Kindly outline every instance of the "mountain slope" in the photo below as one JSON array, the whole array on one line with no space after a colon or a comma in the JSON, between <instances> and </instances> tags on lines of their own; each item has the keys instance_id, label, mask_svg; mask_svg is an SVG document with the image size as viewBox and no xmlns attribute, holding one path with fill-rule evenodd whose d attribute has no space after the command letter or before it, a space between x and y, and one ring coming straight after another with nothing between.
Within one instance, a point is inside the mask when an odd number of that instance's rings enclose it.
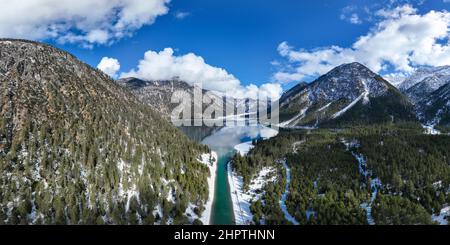
<instances>
[{"instance_id":1,"label":"mountain slope","mask_svg":"<svg viewBox=\"0 0 450 245\"><path fill-rule=\"evenodd\" d=\"M194 88L188 84L184 82L176 80L168 81L147 81L135 78L126 78L118 80L119 84L129 89L141 102L150 106L163 115L163 117L170 119L172 111L177 105L171 102L172 96L175 91L180 91L187 92L192 98Z\"/></svg>"},{"instance_id":2,"label":"mountain slope","mask_svg":"<svg viewBox=\"0 0 450 245\"><path fill-rule=\"evenodd\" d=\"M417 107L418 115L426 124L431 125L445 126L448 127L450 126L450 83L443 86L418 102Z\"/></svg>"},{"instance_id":3,"label":"mountain slope","mask_svg":"<svg viewBox=\"0 0 450 245\"><path fill-rule=\"evenodd\" d=\"M407 91L416 85L423 82L427 83L429 87L437 89L445 84L450 81L450 66L442 66L440 67L425 67L417 69L412 75L407 78L399 85L399 89L403 91Z\"/></svg>"},{"instance_id":4,"label":"mountain slope","mask_svg":"<svg viewBox=\"0 0 450 245\"><path fill-rule=\"evenodd\" d=\"M310 84L302 84L287 92L280 100L280 119L282 127L314 126L325 125L341 125L359 123L377 123L391 121L415 121L412 105L405 96L401 94L398 90L378 75L374 73L364 66L358 63L351 63L337 67L325 75L319 78Z\"/></svg>"},{"instance_id":5,"label":"mountain slope","mask_svg":"<svg viewBox=\"0 0 450 245\"><path fill-rule=\"evenodd\" d=\"M417 116L424 124L431 125L446 126L450 125L450 66L443 66L441 67L428 67L419 69L402 83L399 87L410 99L415 104Z\"/></svg>"},{"instance_id":6,"label":"mountain slope","mask_svg":"<svg viewBox=\"0 0 450 245\"><path fill-rule=\"evenodd\" d=\"M124 78L117 81L120 85L130 90L141 102L150 106L162 114L164 118L171 119L173 110L181 104L179 103L172 103L172 98L178 101L182 101L187 95L191 100L191 114L192 118L201 118L206 109L213 109L224 113L220 115L213 115L215 119L218 119L228 115L256 112L257 108L257 104L256 100L248 99L244 99L224 98L218 93L206 90L202 90L203 100L208 99L210 103L202 102L202 108L197 109L198 114L194 112L194 87L183 81L177 80L176 79L168 81L147 81L135 78ZM176 92L182 92L181 94L177 94Z\"/></svg>"},{"instance_id":7,"label":"mountain slope","mask_svg":"<svg viewBox=\"0 0 450 245\"><path fill-rule=\"evenodd\" d=\"M207 166L198 161L198 157L208 150L204 147L191 142L180 132L147 106L143 105L132 95L98 70L93 69L67 53L44 44L19 40L0 40L0 170L0 223L17 224L149 224L190 223L194 221L195 216L186 217L187 208L197 207L195 211L199 215L208 196L208 188L206 179L209 174Z\"/></svg>"}]
</instances>

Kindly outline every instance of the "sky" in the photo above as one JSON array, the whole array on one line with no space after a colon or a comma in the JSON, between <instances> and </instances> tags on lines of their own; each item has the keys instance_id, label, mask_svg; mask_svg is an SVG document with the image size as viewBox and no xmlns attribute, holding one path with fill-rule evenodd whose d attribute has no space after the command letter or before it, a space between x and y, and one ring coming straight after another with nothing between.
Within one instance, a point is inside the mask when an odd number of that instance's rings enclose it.
<instances>
[{"instance_id":1,"label":"sky","mask_svg":"<svg viewBox=\"0 0 450 245\"><path fill-rule=\"evenodd\" d=\"M114 79L132 76L149 80L170 79L176 76L189 83L202 82L204 88L221 92L229 92L237 96L262 95L276 97L300 81L311 81L336 66L350 62L360 62L389 79L400 78L414 71L416 67L450 65L449 29L450 25L450 0L273 0L95 0L24 0L20 1L0 0L0 37L32 39L49 43L72 53L93 67L98 67Z\"/></svg>"}]
</instances>

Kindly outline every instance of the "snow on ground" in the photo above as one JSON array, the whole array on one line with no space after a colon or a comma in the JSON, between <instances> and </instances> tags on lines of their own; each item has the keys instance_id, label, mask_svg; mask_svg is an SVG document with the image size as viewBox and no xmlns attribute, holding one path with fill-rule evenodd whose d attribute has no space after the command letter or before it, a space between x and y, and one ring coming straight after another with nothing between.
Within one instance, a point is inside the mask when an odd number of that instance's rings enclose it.
<instances>
[{"instance_id":1,"label":"snow on ground","mask_svg":"<svg viewBox=\"0 0 450 245\"><path fill-rule=\"evenodd\" d=\"M370 181L371 191L371 197L370 202L363 203L359 206L366 211L367 221L369 225L375 225L375 222L372 215L372 206L375 201L379 191L379 189L382 185L381 181L379 178L375 178ZM352 151L352 155L357 159L359 166L359 170L360 174L364 176L366 179L372 176L372 171L368 170L366 158L361 154L357 154L353 152Z\"/></svg>"},{"instance_id":2,"label":"snow on ground","mask_svg":"<svg viewBox=\"0 0 450 245\"><path fill-rule=\"evenodd\" d=\"M355 100L346 107L332 116L332 119L335 119L341 116L346 112L352 108L362 99L367 97L368 96L368 92L365 92L362 94Z\"/></svg>"},{"instance_id":3,"label":"snow on ground","mask_svg":"<svg viewBox=\"0 0 450 245\"><path fill-rule=\"evenodd\" d=\"M372 192L371 195L371 199L369 203L363 203L359 206L366 211L367 221L369 225L375 225L375 222L372 215L372 206L376 199L379 189L379 188L381 185L381 181L377 178L371 181L371 188Z\"/></svg>"},{"instance_id":4,"label":"snow on ground","mask_svg":"<svg viewBox=\"0 0 450 245\"><path fill-rule=\"evenodd\" d=\"M366 82L364 78L362 81L364 88L364 96L363 103L366 104L370 102L369 95L370 91L369 93L369 90L367 83L367 80Z\"/></svg>"},{"instance_id":5,"label":"snow on ground","mask_svg":"<svg viewBox=\"0 0 450 245\"><path fill-rule=\"evenodd\" d=\"M202 214L202 216L200 219L204 225L210 224L210 222L211 214L215 191L215 185L217 169L218 160L218 156L216 152L211 152L211 154L203 154L199 160L204 164L208 166L210 171L210 176L208 179L208 186L209 194L207 203L205 205L205 209ZM191 206L187 209L191 209L191 210L193 214L193 210Z\"/></svg>"},{"instance_id":6,"label":"snow on ground","mask_svg":"<svg viewBox=\"0 0 450 245\"><path fill-rule=\"evenodd\" d=\"M190 203L187 208L185 212L185 214L188 218L191 223L195 221L194 220L198 219L202 221L202 224L204 220L195 213L195 208L196 210L197 206L191 203ZM204 225L209 225L205 223L204 223Z\"/></svg>"},{"instance_id":7,"label":"snow on ground","mask_svg":"<svg viewBox=\"0 0 450 245\"><path fill-rule=\"evenodd\" d=\"M297 153L298 149L298 147L305 143L307 141L303 140L301 141L294 142L292 145L293 149L294 154L295 153Z\"/></svg>"},{"instance_id":8,"label":"snow on ground","mask_svg":"<svg viewBox=\"0 0 450 245\"><path fill-rule=\"evenodd\" d=\"M227 167L228 167L228 179L230 187L230 191L232 199L234 215L235 219L236 225L247 225L251 224L253 219L253 215L250 210L250 206L252 201L256 201L260 199L263 193L263 189L266 183L272 182L276 181L275 168L263 168L254 179L252 179L251 183L247 192L244 191L243 184L243 177L239 176L233 171L232 172L231 163L229 163Z\"/></svg>"},{"instance_id":9,"label":"snow on ground","mask_svg":"<svg viewBox=\"0 0 450 245\"><path fill-rule=\"evenodd\" d=\"M323 111L328 108L330 107L333 102L331 102L329 103L323 107L317 110L319 112Z\"/></svg>"},{"instance_id":10,"label":"snow on ground","mask_svg":"<svg viewBox=\"0 0 450 245\"><path fill-rule=\"evenodd\" d=\"M303 118L304 117L306 112L309 108L310 107L305 107L307 108L302 109L299 114L294 117L291 119L287 121L280 123L278 126L282 128L287 128L291 127L289 125L295 121L296 121Z\"/></svg>"},{"instance_id":11,"label":"snow on ground","mask_svg":"<svg viewBox=\"0 0 450 245\"><path fill-rule=\"evenodd\" d=\"M370 225L376 225L372 215L372 206L375 201L378 194L379 190L382 186L381 180L379 178L375 178L370 180L371 194L371 198L369 202L361 203L360 207L365 210L367 219L367 223ZM366 180L373 175L372 171L368 169L367 162L363 154L359 154L354 152L350 152L355 158L358 162L358 166L360 174L366 178ZM349 151L354 148L360 148L360 143L356 140L341 139L341 141L346 147L348 152Z\"/></svg>"},{"instance_id":12,"label":"snow on ground","mask_svg":"<svg viewBox=\"0 0 450 245\"><path fill-rule=\"evenodd\" d=\"M160 218L163 217L163 210L161 204L158 204L154 209L152 213L154 217L159 216ZM155 224L159 225L162 223L159 221L156 223Z\"/></svg>"},{"instance_id":13,"label":"snow on ground","mask_svg":"<svg viewBox=\"0 0 450 245\"><path fill-rule=\"evenodd\" d=\"M440 135L441 133L440 131L436 130L434 125L422 125L425 130L425 134L432 135Z\"/></svg>"},{"instance_id":14,"label":"snow on ground","mask_svg":"<svg viewBox=\"0 0 450 245\"><path fill-rule=\"evenodd\" d=\"M438 216L434 215L432 217L433 221L437 222L441 225L446 225L450 224L448 222L450 218L450 206L443 208Z\"/></svg>"},{"instance_id":15,"label":"snow on ground","mask_svg":"<svg viewBox=\"0 0 450 245\"><path fill-rule=\"evenodd\" d=\"M247 155L250 151L251 150L255 147L252 143L251 140L250 142L246 142L235 146L234 149L242 156L243 156Z\"/></svg>"},{"instance_id":16,"label":"snow on ground","mask_svg":"<svg viewBox=\"0 0 450 245\"><path fill-rule=\"evenodd\" d=\"M130 202L132 198L132 197L136 197L137 201L140 202L140 198L139 194L140 194L138 190L136 184L134 184L131 189L127 190L126 193L127 200L125 209L127 213L128 211L130 206ZM171 202L175 202L174 200Z\"/></svg>"},{"instance_id":17,"label":"snow on ground","mask_svg":"<svg viewBox=\"0 0 450 245\"><path fill-rule=\"evenodd\" d=\"M360 142L358 140L354 139L351 140L343 138L342 137L341 141L346 147L347 151L351 150L353 148L359 148L360 146Z\"/></svg>"},{"instance_id":18,"label":"snow on ground","mask_svg":"<svg viewBox=\"0 0 450 245\"><path fill-rule=\"evenodd\" d=\"M284 161L283 159L282 164L286 171L286 182L285 191L279 203L280 203L280 206L284 214L286 219L290 222L295 225L299 225L299 222L290 214L289 213L286 205L286 201L287 197L289 194L289 188L291 180L291 171L285 160Z\"/></svg>"}]
</instances>

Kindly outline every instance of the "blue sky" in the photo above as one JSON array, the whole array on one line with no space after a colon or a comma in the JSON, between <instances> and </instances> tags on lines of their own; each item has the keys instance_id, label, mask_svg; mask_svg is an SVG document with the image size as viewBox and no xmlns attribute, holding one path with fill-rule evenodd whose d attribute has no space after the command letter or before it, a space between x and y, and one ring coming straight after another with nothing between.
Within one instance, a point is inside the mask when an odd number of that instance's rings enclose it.
<instances>
[{"instance_id":1,"label":"blue sky","mask_svg":"<svg viewBox=\"0 0 450 245\"><path fill-rule=\"evenodd\" d=\"M367 32L369 25L353 25L340 19L341 9L356 1L330 1L324 0L314 1L274 0L235 0L219 1L199 0L179 1L175 0L171 4L172 13L158 18L155 24L142 28L131 38L124 39L110 46L100 46L90 50L83 49L76 45L57 45L73 53L95 67L103 56L113 57L119 59L123 70L128 70L136 66L138 61L148 49L158 51L168 47L172 47L181 54L192 52L204 58L208 64L224 68L245 83L260 83L269 81L275 71L270 62L280 58L277 51L277 45L286 40L299 47L308 49L335 44L344 45L349 45L359 36ZM191 13L184 20L178 20L173 15L178 11Z\"/></svg>"},{"instance_id":2,"label":"blue sky","mask_svg":"<svg viewBox=\"0 0 450 245\"><path fill-rule=\"evenodd\" d=\"M381 10L391 11L407 4L415 10L407 15L423 17L432 10L444 12L450 8L450 3L445 3L446 0L422 0L418 1L386 0L375 1L367 0L305 0L301 1L289 0L229 0L225 1L197 0L173 0L169 3L165 0L147 0L161 3L158 7L165 7L151 16L152 21L141 20L137 26L129 23L125 26L130 32L126 35L101 41L86 41L85 37L76 38L63 32L73 32L75 35L93 30L92 23L102 26L105 21L117 22L119 18L96 19L79 26L70 18L61 19L55 10L54 23L68 22L58 34L44 34L29 38L45 41L68 51L93 66L97 65L103 57L111 57L120 62L120 69L117 74L135 69L134 75L139 75L138 62L143 59L145 52L151 50L157 53L166 48L172 48L174 57L181 56L191 53L203 58L205 63L212 67L225 69L228 74L234 76L221 80L235 82L238 86L245 87L252 83L258 86L268 83L280 84L284 88L289 88L299 81L312 79L341 61L332 62L316 70L312 70L306 65L313 66L315 61L320 67L324 60L314 61L321 54L316 51L328 51L343 56L342 61L355 61L365 55L366 51L352 50L359 37L382 32L381 23L395 20L400 22L400 17L381 17L377 12ZM378 61L385 58L376 56L377 62L372 59L362 60L377 72L400 74L411 70L399 61ZM18 33L11 30L3 30L0 23L0 35L27 37L25 33ZM433 64L425 62L421 58L409 59L419 65L440 65L448 61L441 58L439 63ZM437 42L448 42L440 34L432 33ZM107 32L117 35L118 31L106 23ZM46 19L42 24L48 29L52 22ZM332 46L350 50L338 51L328 49ZM114 0L117 4L116 8L121 8L123 0ZM312 57L298 59L301 53ZM26 20L20 20L19 24L26 25ZM33 19L33 23L39 23L40 19ZM129 0L137 3L146 0ZM86 5L87 12L90 8L94 11L91 6ZM84 4L85 0L80 0L78 4ZM93 17L86 14L88 20ZM385 66L382 70L379 65ZM80 12L73 15L79 16ZM336 58L335 54L330 59ZM445 15L442 19L447 20ZM412 50L417 49L415 45Z\"/></svg>"}]
</instances>

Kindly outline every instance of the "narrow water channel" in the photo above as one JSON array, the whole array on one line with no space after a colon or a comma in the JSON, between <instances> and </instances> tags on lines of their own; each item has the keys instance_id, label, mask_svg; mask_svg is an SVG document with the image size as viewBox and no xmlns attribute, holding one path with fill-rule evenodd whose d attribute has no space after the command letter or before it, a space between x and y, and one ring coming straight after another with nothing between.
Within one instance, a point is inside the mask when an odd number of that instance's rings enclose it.
<instances>
[{"instance_id":1,"label":"narrow water channel","mask_svg":"<svg viewBox=\"0 0 450 245\"><path fill-rule=\"evenodd\" d=\"M266 139L272 137L278 133L273 130L260 125L256 126L246 126L226 127L214 132L203 140L202 143L208 145L210 149L216 152L219 158L216 176L215 196L214 199L211 216L211 225L230 225L235 224L233 205L228 180L227 165L235 153L234 147L238 144L262 138Z\"/></svg>"}]
</instances>

